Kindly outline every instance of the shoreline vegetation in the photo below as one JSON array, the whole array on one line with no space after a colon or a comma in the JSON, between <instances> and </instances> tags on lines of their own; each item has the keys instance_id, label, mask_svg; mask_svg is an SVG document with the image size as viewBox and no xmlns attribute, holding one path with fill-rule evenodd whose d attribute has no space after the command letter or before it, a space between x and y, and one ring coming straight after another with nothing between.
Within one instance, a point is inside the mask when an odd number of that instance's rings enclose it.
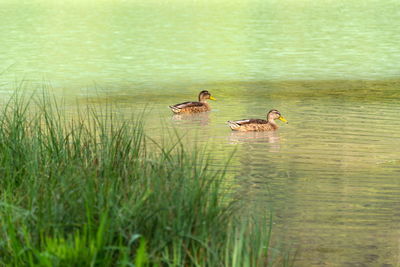
<instances>
[{"instance_id":1,"label":"shoreline vegetation","mask_svg":"<svg viewBox=\"0 0 400 267\"><path fill-rule=\"evenodd\" d=\"M241 266L288 265L288 258L270 248L272 216L261 220L241 217L240 199L233 199L223 182L225 170L214 170L210 165L210 158L204 150L187 151L179 141L172 145L158 144L146 137L140 116L131 123L117 122L112 113L98 114L90 109L73 118L66 119L57 105L46 96L27 98L15 95L0 111L0 266Z\"/></svg>"}]
</instances>

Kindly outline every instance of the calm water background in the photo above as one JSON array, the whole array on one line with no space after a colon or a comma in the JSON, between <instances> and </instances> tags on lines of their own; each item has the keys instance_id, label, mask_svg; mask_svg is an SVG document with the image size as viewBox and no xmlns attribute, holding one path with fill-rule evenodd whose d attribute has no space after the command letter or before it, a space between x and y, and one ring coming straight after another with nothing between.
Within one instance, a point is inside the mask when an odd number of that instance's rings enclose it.
<instances>
[{"instance_id":1,"label":"calm water background","mask_svg":"<svg viewBox=\"0 0 400 267\"><path fill-rule=\"evenodd\" d=\"M111 104L117 107L116 112L126 116L145 110L147 133L157 140L172 128L185 135L186 145L206 144L214 159L215 166L222 166L235 150L227 180L245 200L251 214L258 214L274 209L274 247L290 247L297 252L294 266L400 266L400 1L271 0L237 1L104 1L34 1L0 1L0 72L0 92L4 98L20 86L29 90L49 85L55 95L65 98L72 111L76 104L89 102L100 108ZM254 117L263 118L271 107L278 109L290 122L273 133L232 133L224 123L228 120ZM212 103L213 112L195 116L172 116L166 106L196 98L200 89L207 89L219 100Z\"/></svg>"}]
</instances>

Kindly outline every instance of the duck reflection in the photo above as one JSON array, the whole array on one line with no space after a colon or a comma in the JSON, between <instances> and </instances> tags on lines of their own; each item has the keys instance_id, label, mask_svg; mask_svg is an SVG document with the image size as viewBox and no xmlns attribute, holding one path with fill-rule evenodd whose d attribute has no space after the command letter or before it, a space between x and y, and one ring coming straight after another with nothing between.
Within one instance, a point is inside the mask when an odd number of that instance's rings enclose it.
<instances>
[{"instance_id":1,"label":"duck reflection","mask_svg":"<svg viewBox=\"0 0 400 267\"><path fill-rule=\"evenodd\" d=\"M172 120L178 123L193 125L204 126L209 124L209 112L202 112L204 113L184 114L175 114L172 116Z\"/></svg>"},{"instance_id":2,"label":"duck reflection","mask_svg":"<svg viewBox=\"0 0 400 267\"><path fill-rule=\"evenodd\" d=\"M239 143L264 143L279 144L280 140L280 139L279 135L277 131L272 131L268 132L231 132L229 138L230 143L234 144Z\"/></svg>"}]
</instances>

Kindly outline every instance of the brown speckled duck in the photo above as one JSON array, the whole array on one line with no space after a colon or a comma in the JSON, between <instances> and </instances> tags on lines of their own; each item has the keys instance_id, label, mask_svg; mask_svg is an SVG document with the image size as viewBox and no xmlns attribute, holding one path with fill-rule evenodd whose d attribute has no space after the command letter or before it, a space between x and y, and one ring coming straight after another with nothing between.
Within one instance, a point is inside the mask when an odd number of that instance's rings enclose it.
<instances>
[{"instance_id":1,"label":"brown speckled duck","mask_svg":"<svg viewBox=\"0 0 400 267\"><path fill-rule=\"evenodd\" d=\"M275 119L278 119L284 122L288 122L287 121L283 116L282 117L279 111L275 109L273 109L268 112L267 116L267 120L259 119L247 119L235 121L229 121L227 122L230 128L234 131L244 131L242 132L251 131L273 131L277 129L278 129L278 125L276 124Z\"/></svg>"},{"instance_id":2,"label":"brown speckled duck","mask_svg":"<svg viewBox=\"0 0 400 267\"><path fill-rule=\"evenodd\" d=\"M217 100L206 90L204 90L200 92L198 97L199 101L197 102L186 102L178 104L171 106L169 106L172 111L176 114L187 113L196 113L210 111L211 109L210 105L207 102L208 99L213 100Z\"/></svg>"}]
</instances>

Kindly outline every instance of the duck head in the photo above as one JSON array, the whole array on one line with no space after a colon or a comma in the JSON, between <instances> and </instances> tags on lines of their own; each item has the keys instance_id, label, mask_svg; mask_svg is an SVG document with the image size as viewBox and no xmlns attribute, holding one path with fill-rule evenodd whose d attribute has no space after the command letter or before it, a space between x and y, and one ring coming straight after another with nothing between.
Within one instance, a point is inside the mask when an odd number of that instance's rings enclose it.
<instances>
[{"instance_id":1,"label":"duck head","mask_svg":"<svg viewBox=\"0 0 400 267\"><path fill-rule=\"evenodd\" d=\"M211 94L206 90L204 90L200 92L199 95L199 102L204 102L209 99L212 100L216 100L215 98L211 96Z\"/></svg>"},{"instance_id":2,"label":"duck head","mask_svg":"<svg viewBox=\"0 0 400 267\"><path fill-rule=\"evenodd\" d=\"M289 122L282 116L278 110L274 109L273 109L269 111L267 116L267 120L270 122L272 122L277 119L281 120L283 122L287 122L285 123Z\"/></svg>"}]
</instances>

